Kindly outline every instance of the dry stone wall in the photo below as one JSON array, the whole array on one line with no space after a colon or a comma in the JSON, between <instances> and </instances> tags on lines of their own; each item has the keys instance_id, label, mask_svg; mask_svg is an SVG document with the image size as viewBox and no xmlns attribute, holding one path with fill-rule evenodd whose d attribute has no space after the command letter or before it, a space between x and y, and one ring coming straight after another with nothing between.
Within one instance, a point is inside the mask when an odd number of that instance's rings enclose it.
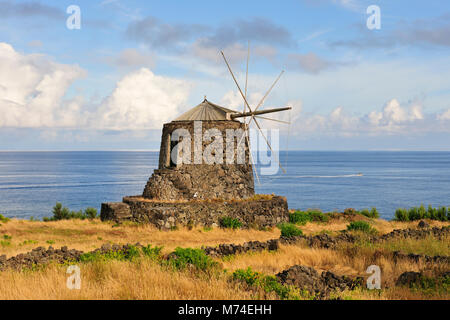
<instances>
[{"instance_id":1,"label":"dry stone wall","mask_svg":"<svg viewBox=\"0 0 450 320\"><path fill-rule=\"evenodd\" d=\"M179 226L219 226L221 217L231 217L239 220L244 228L254 227L259 228L270 227L289 220L289 213L286 198L278 196L274 196L269 200L254 200L222 201L207 201L167 202L147 201L139 197L124 197L123 204L111 203L102 203L101 220L113 220L118 222L129 221L144 223L149 223L166 230Z\"/></svg>"}]
</instances>

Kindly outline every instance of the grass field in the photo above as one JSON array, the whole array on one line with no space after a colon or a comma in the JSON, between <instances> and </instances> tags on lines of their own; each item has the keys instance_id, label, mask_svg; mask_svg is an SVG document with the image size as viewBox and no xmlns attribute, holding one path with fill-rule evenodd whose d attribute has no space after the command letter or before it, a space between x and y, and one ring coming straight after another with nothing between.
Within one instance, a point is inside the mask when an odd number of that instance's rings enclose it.
<instances>
[{"instance_id":1,"label":"grass field","mask_svg":"<svg viewBox=\"0 0 450 320\"><path fill-rule=\"evenodd\" d=\"M431 277L443 271L449 271L449 265L437 264L429 265L407 261L394 262L385 254L397 250L407 253L450 256L450 239L437 239L430 236L423 239L388 240L374 244L366 242L341 246L333 250L312 248L305 244L283 245L276 251L253 252L214 259L220 264L218 268L210 272L193 269L175 270L152 259L142 257L129 261L108 260L79 263L82 280L81 290L69 290L66 286L66 266L53 263L49 265L23 271L7 270L0 272L0 299L259 299L279 299L277 295L232 279L232 271L249 268L270 276L297 264L314 267L318 272L328 270L340 275L357 276L366 276L365 271L370 264L379 265L382 271L382 290L370 290L363 288L334 293L332 298L351 299L450 299L448 288L408 288L395 286L395 281L404 271L420 271ZM274 228L266 231L250 230L232 230L216 228L210 230L201 228L160 231L151 226L131 224L116 225L98 220L68 220L45 222L13 219L0 225L0 253L8 257L29 251L38 246L68 247L74 249L90 251L106 243L122 244L139 242L163 247L163 253L168 254L178 247L188 247L215 246L222 243L241 243L253 240L264 241L280 237L280 229ZM324 222L309 222L300 227L305 235L312 235L324 232L334 235L347 228L348 220L339 218ZM368 221L380 234L409 227L415 228L418 222L391 222L363 217L359 218ZM441 227L450 223L428 221L431 226Z\"/></svg>"}]
</instances>

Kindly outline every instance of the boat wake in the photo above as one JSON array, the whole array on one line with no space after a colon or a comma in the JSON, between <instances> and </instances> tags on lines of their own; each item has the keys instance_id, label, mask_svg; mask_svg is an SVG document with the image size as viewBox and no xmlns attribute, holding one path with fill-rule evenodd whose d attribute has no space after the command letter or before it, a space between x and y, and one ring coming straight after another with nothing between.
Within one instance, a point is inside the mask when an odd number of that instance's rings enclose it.
<instances>
[{"instance_id":1,"label":"boat wake","mask_svg":"<svg viewBox=\"0 0 450 320\"><path fill-rule=\"evenodd\" d=\"M345 178L356 177L360 177L364 175L360 173L356 174L338 175L305 175L293 176L289 176L289 178Z\"/></svg>"}]
</instances>

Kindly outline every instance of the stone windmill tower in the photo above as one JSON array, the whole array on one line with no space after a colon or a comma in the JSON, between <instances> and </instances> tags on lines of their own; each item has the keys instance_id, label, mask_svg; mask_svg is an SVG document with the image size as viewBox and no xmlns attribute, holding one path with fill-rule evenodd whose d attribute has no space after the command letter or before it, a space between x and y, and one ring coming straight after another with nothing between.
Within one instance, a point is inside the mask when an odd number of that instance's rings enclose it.
<instances>
[{"instance_id":1,"label":"stone windmill tower","mask_svg":"<svg viewBox=\"0 0 450 320\"><path fill-rule=\"evenodd\" d=\"M272 149L255 118L260 118L277 121L260 115L292 109L289 107L257 111L279 78L281 74L253 111L246 100L247 82L244 95L238 84L222 52L223 57L244 101L244 112L239 112L219 106L205 99L198 105L163 126L158 169L154 170L145 187L141 196L125 197L122 203L103 203L101 215L103 220L130 220L155 223L160 228L169 228L179 224L184 225L192 223L208 225L217 224L219 217L226 213L243 221L245 225L255 224L262 226L268 226L287 220L288 215L286 198L276 197L268 199L255 199L253 172L254 168L250 149L249 124L252 119L262 133L271 151ZM242 123L239 118L251 119Z\"/></svg>"},{"instance_id":2,"label":"stone windmill tower","mask_svg":"<svg viewBox=\"0 0 450 320\"><path fill-rule=\"evenodd\" d=\"M248 140L246 139L239 144L241 138L245 133L245 124L231 117L238 114L238 112L219 106L208 101L205 96L204 101L169 123L164 124L162 134L158 168L149 179L143 193L143 197L153 199L165 200L218 199L239 199L251 197L254 193L254 184L252 166L250 161ZM214 144L215 149L209 148L210 144Z\"/></svg>"}]
</instances>

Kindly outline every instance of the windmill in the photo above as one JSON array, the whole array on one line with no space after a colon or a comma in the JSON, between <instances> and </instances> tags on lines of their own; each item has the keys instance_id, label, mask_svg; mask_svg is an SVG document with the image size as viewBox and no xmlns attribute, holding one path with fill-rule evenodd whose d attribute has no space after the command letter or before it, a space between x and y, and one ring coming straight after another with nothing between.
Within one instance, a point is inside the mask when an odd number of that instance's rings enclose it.
<instances>
[{"instance_id":1,"label":"windmill","mask_svg":"<svg viewBox=\"0 0 450 320\"><path fill-rule=\"evenodd\" d=\"M285 71L282 71L253 110L247 100L248 76L248 69L250 53L250 46L248 46L247 60L246 69L245 88L243 92L227 60L223 51L220 52L231 75L238 90L242 98L243 98L244 106L243 112L239 113L230 114L231 119L242 118L248 118L249 120L244 119L244 124L245 132L238 144L238 148L245 136L247 144L250 145L249 138L249 126L253 120L261 135L272 153L274 152L266 136L265 136L257 119L261 119L290 124L291 123L285 121L264 117L261 115L284 111L293 109L291 107L275 108L274 109L258 110L263 104L265 100ZM259 184L260 182L255 166L252 166ZM252 165L254 162L251 151L249 150L249 157ZM278 160L278 164L283 173L286 173L286 171Z\"/></svg>"}]
</instances>

